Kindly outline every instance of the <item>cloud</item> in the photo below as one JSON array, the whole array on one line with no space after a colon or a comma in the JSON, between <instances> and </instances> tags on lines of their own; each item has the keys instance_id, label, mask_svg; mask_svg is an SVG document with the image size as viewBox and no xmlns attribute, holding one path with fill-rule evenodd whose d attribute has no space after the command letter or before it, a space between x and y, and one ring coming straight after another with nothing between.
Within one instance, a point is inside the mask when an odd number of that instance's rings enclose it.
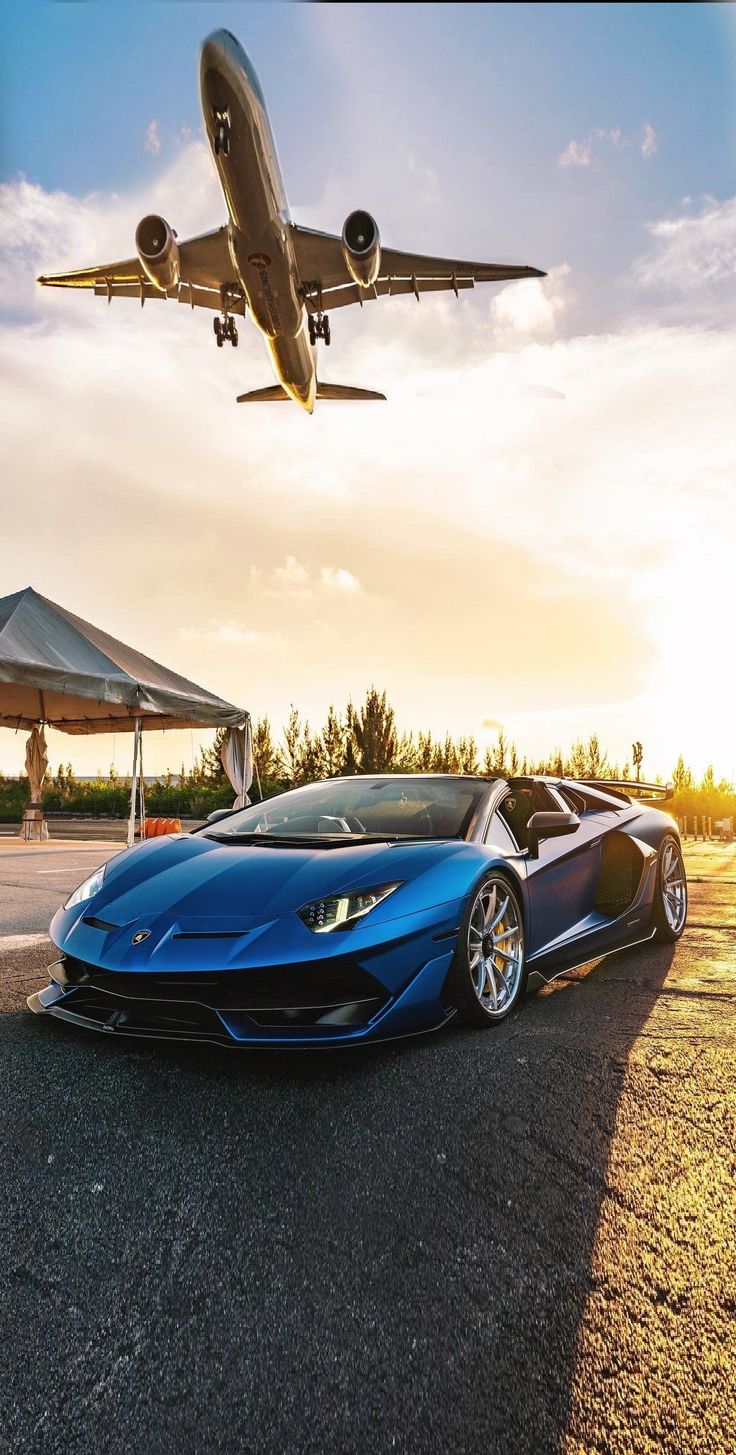
<instances>
[{"instance_id":1,"label":"cloud","mask_svg":"<svg viewBox=\"0 0 736 1455\"><path fill-rule=\"evenodd\" d=\"M557 167L562 169L591 167L599 143L605 143L618 152L636 145L646 160L655 154L658 145L656 134L650 123L646 123L640 140L624 133L620 126L609 128L593 128L583 141L572 139L557 160Z\"/></svg>"},{"instance_id":2,"label":"cloud","mask_svg":"<svg viewBox=\"0 0 736 1455\"><path fill-rule=\"evenodd\" d=\"M722 638L712 623L730 619L731 545L736 530L732 379L736 323L663 325L661 315L622 317L607 332L558 337L571 279L566 269L530 283L497 294L489 313L488 293L347 311L329 358L331 377L386 388L387 405L318 406L311 420L296 409L243 411L233 403L238 391L271 381L266 354L255 330L243 325L239 351L216 350L209 316L169 303L138 306L34 289L34 271L130 254L136 218L153 205L183 232L215 226L222 208L208 155L197 142L177 154L144 198L50 193L21 179L6 186L0 214L0 267L14 282L18 313L0 325L0 424L5 438L2 531L7 592L27 584L29 541L36 583L45 593L232 701L282 722L293 699L313 721L373 680L387 689L403 725L469 732L491 709L530 754L548 748L551 720L556 741L573 739L582 714L620 757L634 735L646 742L648 759L667 773L681 748L694 760L704 732L700 701L670 703L685 660L697 660L704 680L722 681ZM653 223L643 271L665 258L681 282L709 263L729 289L736 204L707 200L701 212ZM710 754L731 773L733 752L728 714L712 724ZM168 737L147 750L151 772L177 759ZM74 743L80 771L98 766L99 746ZM0 738L1 766L13 767L17 744Z\"/></svg>"},{"instance_id":3,"label":"cloud","mask_svg":"<svg viewBox=\"0 0 736 1455\"><path fill-rule=\"evenodd\" d=\"M582 143L572 139L559 157L557 164L559 168L580 167L586 167L590 165L592 156L592 147L590 142Z\"/></svg>"},{"instance_id":4,"label":"cloud","mask_svg":"<svg viewBox=\"0 0 736 1455\"><path fill-rule=\"evenodd\" d=\"M297 595L310 594L308 588L309 575L306 569L295 557L288 555L283 566L276 568L273 572L271 578L274 594L282 594Z\"/></svg>"},{"instance_id":5,"label":"cloud","mask_svg":"<svg viewBox=\"0 0 736 1455\"><path fill-rule=\"evenodd\" d=\"M272 634L252 629L244 628L232 619L221 621L213 618L204 626L188 626L180 629L180 636L185 641L210 644L261 646L266 645L272 638Z\"/></svg>"},{"instance_id":6,"label":"cloud","mask_svg":"<svg viewBox=\"0 0 736 1455\"><path fill-rule=\"evenodd\" d=\"M568 281L571 269L566 263L550 270L545 279L528 279L511 283L496 294L491 303L491 313L497 345L509 346L534 339L545 339L553 337L568 300Z\"/></svg>"},{"instance_id":7,"label":"cloud","mask_svg":"<svg viewBox=\"0 0 736 1455\"><path fill-rule=\"evenodd\" d=\"M635 274L640 284L646 287L697 294L712 286L727 282L729 298L733 295L732 281L736 273L736 196L722 201L710 197L705 199L700 212L694 214L687 210L680 215L651 222L648 229L654 245L636 265ZM690 205L688 198L683 205Z\"/></svg>"},{"instance_id":8,"label":"cloud","mask_svg":"<svg viewBox=\"0 0 736 1455\"><path fill-rule=\"evenodd\" d=\"M323 586L332 591L337 591L350 594L354 594L360 591L360 584L357 578L351 573L343 568L323 567L320 573L320 580Z\"/></svg>"},{"instance_id":9,"label":"cloud","mask_svg":"<svg viewBox=\"0 0 736 1455\"><path fill-rule=\"evenodd\" d=\"M265 597L276 600L298 600L304 602L311 600L317 590L353 595L361 591L360 581L346 568L325 566L311 571L293 555L287 555L284 563L267 572L257 565L251 568L250 577L253 587Z\"/></svg>"},{"instance_id":10,"label":"cloud","mask_svg":"<svg viewBox=\"0 0 736 1455\"><path fill-rule=\"evenodd\" d=\"M145 149L156 156L161 152L161 140L158 128L158 121L154 118L150 123L146 131L145 142Z\"/></svg>"},{"instance_id":11,"label":"cloud","mask_svg":"<svg viewBox=\"0 0 736 1455\"><path fill-rule=\"evenodd\" d=\"M644 126L641 144L641 154L646 160L655 155L658 149L658 139L655 130L648 121Z\"/></svg>"}]
</instances>

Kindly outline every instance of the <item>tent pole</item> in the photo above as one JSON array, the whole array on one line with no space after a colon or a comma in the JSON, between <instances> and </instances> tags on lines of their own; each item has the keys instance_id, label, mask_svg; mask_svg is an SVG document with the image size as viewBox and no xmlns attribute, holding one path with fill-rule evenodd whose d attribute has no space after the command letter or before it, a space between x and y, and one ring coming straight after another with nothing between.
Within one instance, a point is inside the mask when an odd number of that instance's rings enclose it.
<instances>
[{"instance_id":1,"label":"tent pole","mask_svg":"<svg viewBox=\"0 0 736 1455\"><path fill-rule=\"evenodd\" d=\"M145 802L144 774L142 752L142 732L139 742L139 789L140 799L139 838L142 843L145 835L145 821L146 817Z\"/></svg>"},{"instance_id":2,"label":"tent pole","mask_svg":"<svg viewBox=\"0 0 736 1455\"><path fill-rule=\"evenodd\" d=\"M135 831L137 787L139 745L140 745L141 721L139 716L135 718L134 740L133 769L132 775L130 807L127 836L127 846L132 847L134 843Z\"/></svg>"}]
</instances>

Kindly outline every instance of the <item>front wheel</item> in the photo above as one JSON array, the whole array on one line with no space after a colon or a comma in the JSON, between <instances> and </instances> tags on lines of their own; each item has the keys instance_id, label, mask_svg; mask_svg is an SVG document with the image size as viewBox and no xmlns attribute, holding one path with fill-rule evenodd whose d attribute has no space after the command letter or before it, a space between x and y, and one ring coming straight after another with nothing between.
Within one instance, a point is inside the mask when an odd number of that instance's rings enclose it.
<instances>
[{"instance_id":1,"label":"front wheel","mask_svg":"<svg viewBox=\"0 0 736 1455\"><path fill-rule=\"evenodd\" d=\"M674 943L683 933L687 915L687 883L685 867L679 842L672 834L666 834L660 846L652 918L655 934L654 938L661 942Z\"/></svg>"},{"instance_id":2,"label":"front wheel","mask_svg":"<svg viewBox=\"0 0 736 1455\"><path fill-rule=\"evenodd\" d=\"M502 874L491 873L483 879L470 896L462 920L456 953L450 975L450 994L461 1018L466 1024L485 1027L506 1017L517 1002L523 990L525 979L524 930L520 904L515 890Z\"/></svg>"}]
</instances>

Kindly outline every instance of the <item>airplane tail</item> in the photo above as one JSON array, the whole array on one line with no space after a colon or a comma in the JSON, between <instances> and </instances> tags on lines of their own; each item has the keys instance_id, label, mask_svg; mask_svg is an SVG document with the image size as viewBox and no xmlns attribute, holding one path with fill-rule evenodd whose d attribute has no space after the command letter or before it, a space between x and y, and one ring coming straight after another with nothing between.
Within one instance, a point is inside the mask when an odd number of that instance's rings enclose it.
<instances>
[{"instance_id":1,"label":"airplane tail","mask_svg":"<svg viewBox=\"0 0 736 1455\"><path fill-rule=\"evenodd\" d=\"M344 385L318 382L316 396L317 400L335 400L348 401L371 400L385 401L386 397L383 393ZM281 385L274 385L248 392L237 397L237 402L286 402L290 397Z\"/></svg>"}]
</instances>

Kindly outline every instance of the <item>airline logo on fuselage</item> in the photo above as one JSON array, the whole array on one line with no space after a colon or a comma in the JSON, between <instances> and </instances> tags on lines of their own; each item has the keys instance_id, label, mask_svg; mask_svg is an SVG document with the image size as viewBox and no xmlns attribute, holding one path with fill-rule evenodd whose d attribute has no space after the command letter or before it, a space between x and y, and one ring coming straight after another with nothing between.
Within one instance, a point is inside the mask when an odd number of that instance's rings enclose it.
<instances>
[{"instance_id":1,"label":"airline logo on fuselage","mask_svg":"<svg viewBox=\"0 0 736 1455\"><path fill-rule=\"evenodd\" d=\"M261 252L256 252L248 255L248 262L254 267L260 270L265 269L271 266L272 260L270 256Z\"/></svg>"}]
</instances>

